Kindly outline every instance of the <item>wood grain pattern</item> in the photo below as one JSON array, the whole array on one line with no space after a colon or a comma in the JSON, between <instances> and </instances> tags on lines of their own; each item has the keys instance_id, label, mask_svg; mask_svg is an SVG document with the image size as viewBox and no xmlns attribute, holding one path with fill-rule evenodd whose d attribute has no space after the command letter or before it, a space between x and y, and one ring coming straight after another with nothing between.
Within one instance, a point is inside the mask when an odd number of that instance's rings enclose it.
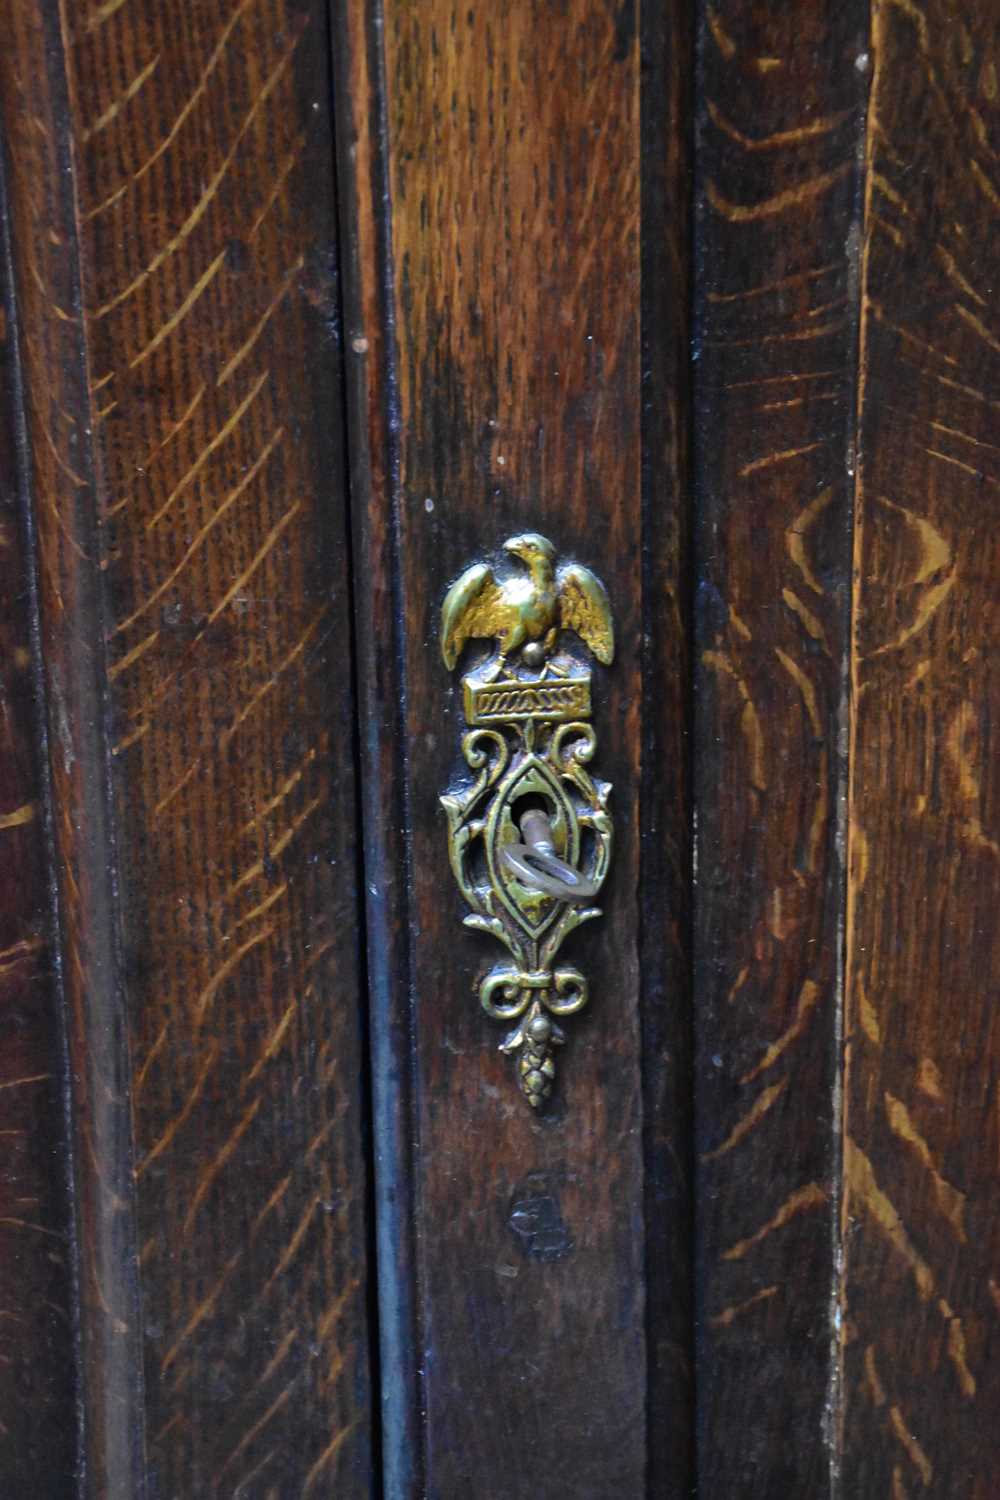
<instances>
[{"instance_id":1,"label":"wood grain pattern","mask_svg":"<svg viewBox=\"0 0 1000 1500\"><path fill-rule=\"evenodd\" d=\"M372 192L371 156L382 153L373 209L360 209L360 249L381 257L391 292L379 347L378 273L369 270L355 310L366 322L351 330L366 404L356 418L371 433L382 514L362 532L360 595L381 625L380 649L361 669L374 675L382 723L398 735L395 767L377 757L386 802L372 814L386 826L400 807L410 829L408 900L392 920L408 925L410 950L395 957L396 1070L410 1067L407 1005L413 1005L415 1189L421 1426L426 1494L596 1495L643 1492L647 1474L647 1389L679 1397L657 1436L660 1484L687 1486L687 1360L683 1264L686 1145L659 1119L649 1131L659 1170L649 1185L649 1210L665 1233L661 1266L680 1267L676 1323L658 1329L657 1375L648 1375L645 1355L642 1132L640 1085L638 843L644 789L640 747L675 746L681 730L642 722L643 611L665 629L657 654L682 641L683 295L654 353L656 411L646 432L661 459L646 477L650 567L662 566L669 589L654 608L644 602L640 302L642 166L638 8L583 0L556 7L516 2L497 7L391 4L368 20L352 8L355 68L386 59L382 105L351 113L355 190ZM598 571L611 592L620 647L615 666L595 679L601 771L614 780L617 851L599 936L580 934L575 956L592 978L594 999L562 1055L558 1098L542 1119L530 1116L472 986L494 955L462 926L437 798L458 767L459 693L440 663L436 618L446 587L463 565L529 526ZM668 241L661 213L683 179L678 75L684 58L681 24L648 29L642 42L656 81L674 80L654 125L665 153L644 186L658 200L663 240L648 265L682 259L683 217ZM545 1182L573 1244L569 1254L547 1262L525 1255L508 1220L522 1185ZM656 1034L669 1041L686 1018L684 989L668 990L685 963L683 909L665 945L663 890L643 912L660 954L647 983L671 1016ZM682 763L655 794L661 842L647 857L680 886L686 857ZM647 1102L667 1113L677 1101L659 1077L648 1081ZM401 725L389 713L393 681L403 689ZM682 675L667 689L672 705L684 697ZM386 355L384 383L370 370Z\"/></svg>"},{"instance_id":2,"label":"wood grain pattern","mask_svg":"<svg viewBox=\"0 0 1000 1500\"><path fill-rule=\"evenodd\" d=\"M72 1270L65 1131L63 1050L60 1035L52 905L48 883L42 765L36 749L39 723L31 633L33 584L22 502L23 472L17 458L18 397L12 300L4 242L0 273L3 290L0 330L0 1019L0 1331L0 1491L54 1500L69 1492L76 1459Z\"/></svg>"},{"instance_id":3,"label":"wood grain pattern","mask_svg":"<svg viewBox=\"0 0 1000 1500\"><path fill-rule=\"evenodd\" d=\"M828 1424L834 1369L831 1353L839 1163L836 1137L843 875L840 842L846 720L845 691L858 240L856 162L866 93L865 7L859 3L764 8L725 0L700 7L700 66L697 95L695 421L697 538L694 791L697 826L695 946L698 1352L698 1482L706 1494L730 1497L827 1494L836 1460Z\"/></svg>"},{"instance_id":4,"label":"wood grain pattern","mask_svg":"<svg viewBox=\"0 0 1000 1500\"><path fill-rule=\"evenodd\" d=\"M366 1325L365 1175L363 1171L350 627L340 407L338 293L324 6L269 0L167 6L156 1L71 8L15 4L3 64L37 519L73 1052L83 1288L88 1493L229 1495L366 1494L372 1482Z\"/></svg>"},{"instance_id":5,"label":"wood grain pattern","mask_svg":"<svg viewBox=\"0 0 1000 1500\"><path fill-rule=\"evenodd\" d=\"M987 1499L1000 1481L1000 1438L994 1418L1000 1396L1000 1217L997 1200L1000 927L1000 806L997 649L1000 629L1000 551L998 547L1000 334L994 279L1000 248L1000 49L995 6L985 0L962 7L875 0L872 35L874 72L866 151L867 174L860 396L860 463L855 555L857 587L852 646L852 738L845 1104L843 1493Z\"/></svg>"}]
</instances>

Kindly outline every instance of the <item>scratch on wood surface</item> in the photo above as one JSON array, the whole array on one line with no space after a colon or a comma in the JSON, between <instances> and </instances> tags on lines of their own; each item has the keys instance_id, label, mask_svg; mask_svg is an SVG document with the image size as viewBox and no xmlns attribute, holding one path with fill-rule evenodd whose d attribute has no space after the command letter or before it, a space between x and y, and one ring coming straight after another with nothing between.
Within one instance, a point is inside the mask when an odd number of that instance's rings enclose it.
<instances>
[{"instance_id":1,"label":"scratch on wood surface","mask_svg":"<svg viewBox=\"0 0 1000 1500\"><path fill-rule=\"evenodd\" d=\"M219 1175L235 1152L241 1140L253 1122L263 1102L259 1095L252 1102L233 1130L229 1138L203 1172L184 1219L181 1231L183 1239L189 1235L202 1205Z\"/></svg>"},{"instance_id":2,"label":"scratch on wood surface","mask_svg":"<svg viewBox=\"0 0 1000 1500\"><path fill-rule=\"evenodd\" d=\"M25 1230L58 1240L65 1240L66 1236L62 1233L45 1226L11 1216L2 1216L0 1220L0 1227L7 1227Z\"/></svg>"},{"instance_id":3,"label":"scratch on wood surface","mask_svg":"<svg viewBox=\"0 0 1000 1500\"><path fill-rule=\"evenodd\" d=\"M142 1064L134 1075L132 1083L133 1101L137 1099L145 1083L152 1066L164 1046L169 1030L169 1023L165 1022L161 1028L154 1042L147 1052Z\"/></svg>"},{"instance_id":4,"label":"scratch on wood surface","mask_svg":"<svg viewBox=\"0 0 1000 1500\"><path fill-rule=\"evenodd\" d=\"M873 1404L878 1408L884 1406L887 1399L886 1394L877 1370L875 1349L873 1345L868 1345L865 1351L864 1360L864 1369L866 1382Z\"/></svg>"},{"instance_id":5,"label":"scratch on wood surface","mask_svg":"<svg viewBox=\"0 0 1000 1500\"><path fill-rule=\"evenodd\" d=\"M831 132L853 117L853 110L843 110L829 116L811 120L802 125L775 132L762 137L753 137L739 130L712 101L707 100L707 111L710 118L717 127L749 152L765 151L793 146Z\"/></svg>"},{"instance_id":6,"label":"scratch on wood surface","mask_svg":"<svg viewBox=\"0 0 1000 1500\"><path fill-rule=\"evenodd\" d=\"M293 1327L285 1335L280 1342L271 1358L254 1383L254 1390L266 1384L274 1373L284 1360L299 1335L299 1330Z\"/></svg>"},{"instance_id":7,"label":"scratch on wood surface","mask_svg":"<svg viewBox=\"0 0 1000 1500\"><path fill-rule=\"evenodd\" d=\"M1000 843L984 829L979 811L982 795L980 768L982 759L979 716L976 706L968 700L963 700L956 710L945 732L945 751L955 769L959 795L966 804L964 828L972 843L1000 857Z\"/></svg>"},{"instance_id":8,"label":"scratch on wood surface","mask_svg":"<svg viewBox=\"0 0 1000 1500\"><path fill-rule=\"evenodd\" d=\"M938 243L935 247L935 252L945 269L946 273L961 291L984 307L988 308L989 304L971 284L961 272L953 255Z\"/></svg>"},{"instance_id":9,"label":"scratch on wood surface","mask_svg":"<svg viewBox=\"0 0 1000 1500\"><path fill-rule=\"evenodd\" d=\"M219 1486L223 1476L231 1466L260 1433L280 1411L292 1396L297 1377L293 1377L292 1381L283 1389L262 1416L246 1433L229 1455L214 1477L214 1486Z\"/></svg>"},{"instance_id":10,"label":"scratch on wood surface","mask_svg":"<svg viewBox=\"0 0 1000 1500\"><path fill-rule=\"evenodd\" d=\"M176 1360L183 1346L213 1309L232 1272L242 1257L242 1249L238 1249L228 1260L221 1275L209 1292L198 1304L175 1341L166 1352L161 1363L161 1374L165 1376Z\"/></svg>"},{"instance_id":11,"label":"scratch on wood surface","mask_svg":"<svg viewBox=\"0 0 1000 1500\"><path fill-rule=\"evenodd\" d=\"M748 1084L771 1067L802 1034L819 997L820 989L816 982L808 978L802 986L797 1003L795 1016L791 1024L779 1038L769 1046L758 1064L740 1079L741 1084Z\"/></svg>"},{"instance_id":12,"label":"scratch on wood surface","mask_svg":"<svg viewBox=\"0 0 1000 1500\"><path fill-rule=\"evenodd\" d=\"M271 861L276 861L303 825L325 800L325 796L320 794L309 802L300 813L284 831L268 848L268 856ZM226 893L229 898L247 884L258 878L265 870L265 858L260 858L241 874Z\"/></svg>"},{"instance_id":13,"label":"scratch on wood surface","mask_svg":"<svg viewBox=\"0 0 1000 1500\"><path fill-rule=\"evenodd\" d=\"M216 384L221 388L229 379L242 362L251 351L276 310L281 304L291 287L297 274L303 268L305 261L304 254L300 254L288 269L271 301L253 327L247 338L232 356L218 376Z\"/></svg>"},{"instance_id":14,"label":"scratch on wood surface","mask_svg":"<svg viewBox=\"0 0 1000 1500\"><path fill-rule=\"evenodd\" d=\"M336 1435L327 1446L307 1474L302 1492L302 1500L306 1500L311 1495L343 1444L357 1427L359 1419L355 1418Z\"/></svg>"},{"instance_id":15,"label":"scratch on wood surface","mask_svg":"<svg viewBox=\"0 0 1000 1500\"><path fill-rule=\"evenodd\" d=\"M809 635L820 644L829 652L824 628L800 598L790 589L786 587L782 590L782 599L787 606L798 618Z\"/></svg>"},{"instance_id":16,"label":"scratch on wood surface","mask_svg":"<svg viewBox=\"0 0 1000 1500\"><path fill-rule=\"evenodd\" d=\"M41 938L21 939L0 952L0 974L22 962L26 958L42 950L45 946L45 941Z\"/></svg>"},{"instance_id":17,"label":"scratch on wood surface","mask_svg":"<svg viewBox=\"0 0 1000 1500\"><path fill-rule=\"evenodd\" d=\"M977 1384L968 1364L966 1340L962 1321L945 1300L941 1299L938 1304L939 1310L947 1325L947 1348L949 1357L954 1367L963 1394L967 1399L971 1399L976 1395Z\"/></svg>"},{"instance_id":18,"label":"scratch on wood surface","mask_svg":"<svg viewBox=\"0 0 1000 1500\"><path fill-rule=\"evenodd\" d=\"M135 1174L138 1179L162 1153L167 1150L191 1114L201 1095L210 1072L217 1062L220 1051L220 1044L214 1037L208 1046L192 1087L180 1110L169 1123L135 1168ZM168 1030L165 1026L159 1036L165 1038Z\"/></svg>"},{"instance_id":19,"label":"scratch on wood surface","mask_svg":"<svg viewBox=\"0 0 1000 1500\"><path fill-rule=\"evenodd\" d=\"M818 441L799 447L776 452L751 461L742 466L738 471L738 477L743 478L761 470L772 467L817 450L825 446L824 441Z\"/></svg>"},{"instance_id":20,"label":"scratch on wood surface","mask_svg":"<svg viewBox=\"0 0 1000 1500\"><path fill-rule=\"evenodd\" d=\"M729 1261L741 1259L771 1233L783 1227L794 1217L800 1213L824 1206L828 1201L828 1193L819 1183L813 1182L793 1192L772 1217L754 1234L738 1242L723 1253L721 1259Z\"/></svg>"},{"instance_id":21,"label":"scratch on wood surface","mask_svg":"<svg viewBox=\"0 0 1000 1500\"><path fill-rule=\"evenodd\" d=\"M305 754L301 762L280 785L274 795L238 830L242 836L260 823L276 809L303 777L308 766L316 759L317 748L313 745Z\"/></svg>"},{"instance_id":22,"label":"scratch on wood surface","mask_svg":"<svg viewBox=\"0 0 1000 1500\"><path fill-rule=\"evenodd\" d=\"M899 1405L894 1405L890 1408L889 1417L893 1431L920 1475L924 1488L929 1487L933 1479L933 1468L916 1437L911 1433Z\"/></svg>"},{"instance_id":23,"label":"scratch on wood surface","mask_svg":"<svg viewBox=\"0 0 1000 1500\"><path fill-rule=\"evenodd\" d=\"M300 1006L304 1004L314 988L311 984L301 996L297 995L293 997L265 1044L256 1063L247 1076L242 1086L243 1090L253 1082L278 1050Z\"/></svg>"},{"instance_id":24,"label":"scratch on wood surface","mask_svg":"<svg viewBox=\"0 0 1000 1500\"><path fill-rule=\"evenodd\" d=\"M979 163L973 157L969 164L973 179L995 209L1000 209L1000 195Z\"/></svg>"},{"instance_id":25,"label":"scratch on wood surface","mask_svg":"<svg viewBox=\"0 0 1000 1500\"><path fill-rule=\"evenodd\" d=\"M708 6L706 13L709 26L712 36L721 54L727 61L732 59L735 55L737 50L735 43L726 30L717 11Z\"/></svg>"},{"instance_id":26,"label":"scratch on wood surface","mask_svg":"<svg viewBox=\"0 0 1000 1500\"><path fill-rule=\"evenodd\" d=\"M250 1237L252 1242L264 1222L282 1200L291 1182L291 1174L289 1173L279 1182L255 1218L251 1227Z\"/></svg>"},{"instance_id":27,"label":"scratch on wood surface","mask_svg":"<svg viewBox=\"0 0 1000 1500\"><path fill-rule=\"evenodd\" d=\"M253 695L223 734L220 743L220 750L224 750L245 720L252 713L259 703L273 688L282 675L302 654L312 639L329 610L329 604L323 604L310 622L303 634L273 670L267 679Z\"/></svg>"},{"instance_id":28,"label":"scratch on wood surface","mask_svg":"<svg viewBox=\"0 0 1000 1500\"><path fill-rule=\"evenodd\" d=\"M786 546L789 556L802 575L805 582L815 593L822 596L824 591L811 566L805 550L805 539L819 517L834 498L833 486L827 486L800 512L793 524L785 533Z\"/></svg>"},{"instance_id":29,"label":"scratch on wood surface","mask_svg":"<svg viewBox=\"0 0 1000 1500\"><path fill-rule=\"evenodd\" d=\"M308 1204L271 1274L258 1296L262 1299L274 1284L285 1272L294 1259L308 1232L320 1203L319 1197L315 1197Z\"/></svg>"},{"instance_id":30,"label":"scratch on wood surface","mask_svg":"<svg viewBox=\"0 0 1000 1500\"><path fill-rule=\"evenodd\" d=\"M268 910L284 896L289 889L289 880L283 880L272 892L234 922L231 930L235 933L243 926L255 920Z\"/></svg>"},{"instance_id":31,"label":"scratch on wood surface","mask_svg":"<svg viewBox=\"0 0 1000 1500\"><path fill-rule=\"evenodd\" d=\"M944 423L934 418L928 425L935 430L957 438L976 447L983 448L991 452L1000 453L1000 446L980 439L961 429Z\"/></svg>"},{"instance_id":32,"label":"scratch on wood surface","mask_svg":"<svg viewBox=\"0 0 1000 1500\"><path fill-rule=\"evenodd\" d=\"M204 94L211 76L222 57L232 32L253 0L240 0L223 29L217 44L211 51L194 89L176 116L165 137L131 177L129 182L117 191L116 196L140 181L174 140L190 114ZM108 199L98 209L108 206Z\"/></svg>"},{"instance_id":33,"label":"scratch on wood surface","mask_svg":"<svg viewBox=\"0 0 1000 1500\"><path fill-rule=\"evenodd\" d=\"M882 1041L881 1030L878 1014L860 974L855 978L855 985L858 1001L858 1015L863 1033L873 1045L880 1046Z\"/></svg>"},{"instance_id":34,"label":"scratch on wood surface","mask_svg":"<svg viewBox=\"0 0 1000 1500\"><path fill-rule=\"evenodd\" d=\"M167 497L163 504L146 523L147 532L155 527L197 476L207 461L239 424L269 377L269 370L264 370L213 436Z\"/></svg>"},{"instance_id":35,"label":"scratch on wood surface","mask_svg":"<svg viewBox=\"0 0 1000 1500\"><path fill-rule=\"evenodd\" d=\"M841 262L834 261L810 270L789 274L753 287L726 293L710 290L706 295L708 303L725 304L749 300L781 291L821 278L842 269ZM788 376L770 377L759 383L763 384L797 378L793 375ZM757 385L758 382L737 382L725 388L730 389L740 385Z\"/></svg>"},{"instance_id":36,"label":"scratch on wood surface","mask_svg":"<svg viewBox=\"0 0 1000 1500\"><path fill-rule=\"evenodd\" d=\"M884 309L870 298L866 298L865 307L879 323L902 340L956 368L960 363L955 357L913 334L905 328L889 319Z\"/></svg>"},{"instance_id":37,"label":"scratch on wood surface","mask_svg":"<svg viewBox=\"0 0 1000 1500\"><path fill-rule=\"evenodd\" d=\"M713 209L722 217L733 223L754 222L783 213L789 209L802 206L825 193L842 180L853 170L851 162L845 162L836 168L781 191L754 204L742 204L734 202L722 195L710 179L706 184L706 196Z\"/></svg>"},{"instance_id":38,"label":"scratch on wood surface","mask_svg":"<svg viewBox=\"0 0 1000 1500\"><path fill-rule=\"evenodd\" d=\"M0 813L0 830L24 826L33 822L36 816L37 807L34 801L23 805L6 813Z\"/></svg>"},{"instance_id":39,"label":"scratch on wood surface","mask_svg":"<svg viewBox=\"0 0 1000 1500\"><path fill-rule=\"evenodd\" d=\"M177 581L192 557L212 531L256 478L284 437L284 428L280 425L272 434L255 460L222 500L209 518L194 535L175 566L132 613L115 627L115 635L127 630L152 608ZM114 670L121 670L120 662Z\"/></svg>"},{"instance_id":40,"label":"scratch on wood surface","mask_svg":"<svg viewBox=\"0 0 1000 1500\"><path fill-rule=\"evenodd\" d=\"M193 1016L196 1025L201 1025L220 987L240 964L248 952L275 934L276 929L271 926L262 929L246 940L216 971L197 996L193 1009Z\"/></svg>"},{"instance_id":41,"label":"scratch on wood surface","mask_svg":"<svg viewBox=\"0 0 1000 1500\"><path fill-rule=\"evenodd\" d=\"M916 1077L917 1087L930 1098L939 1103L944 1101L943 1077L940 1069L934 1061L927 1056L920 1060Z\"/></svg>"},{"instance_id":42,"label":"scratch on wood surface","mask_svg":"<svg viewBox=\"0 0 1000 1500\"><path fill-rule=\"evenodd\" d=\"M844 1136L844 1176L848 1191L845 1197L845 1213L853 1212L854 1200L863 1206L894 1249L911 1271L921 1300L928 1301L934 1293L935 1285L931 1268L913 1246L899 1214L889 1198L878 1185L871 1162L848 1134Z\"/></svg>"},{"instance_id":43,"label":"scratch on wood surface","mask_svg":"<svg viewBox=\"0 0 1000 1500\"><path fill-rule=\"evenodd\" d=\"M99 5L87 18L84 24L86 30L91 31L101 26L126 4L129 0L106 0L103 4Z\"/></svg>"},{"instance_id":44,"label":"scratch on wood surface","mask_svg":"<svg viewBox=\"0 0 1000 1500\"><path fill-rule=\"evenodd\" d=\"M761 1289L743 1302L730 1305L709 1319L710 1326L717 1327L727 1327L739 1318L759 1304L770 1299L778 1293L779 1287L775 1284Z\"/></svg>"},{"instance_id":45,"label":"scratch on wood surface","mask_svg":"<svg viewBox=\"0 0 1000 1500\"><path fill-rule=\"evenodd\" d=\"M253 1492L250 1487L253 1481L259 1477L278 1453L278 1449L272 1448L248 1471L236 1482L233 1492L232 1500L248 1500ZM268 1490L265 1500L280 1500L277 1490L272 1488Z\"/></svg>"},{"instance_id":46,"label":"scratch on wood surface","mask_svg":"<svg viewBox=\"0 0 1000 1500\"><path fill-rule=\"evenodd\" d=\"M302 19L292 40L257 94L248 112L237 128L230 146L216 172L205 187L200 197L179 229L143 269L121 290L88 315L96 321L103 318L139 290L181 246L192 233L208 209L226 176L236 154L260 109L269 97L282 74L288 65L309 19L308 13L302 13Z\"/></svg>"},{"instance_id":47,"label":"scratch on wood surface","mask_svg":"<svg viewBox=\"0 0 1000 1500\"><path fill-rule=\"evenodd\" d=\"M179 434L198 409L208 388L204 381L179 417L169 424L163 436L158 438L137 467L138 472L146 474L153 462L170 444ZM117 509L122 502L110 508L109 513Z\"/></svg>"},{"instance_id":48,"label":"scratch on wood surface","mask_svg":"<svg viewBox=\"0 0 1000 1500\"><path fill-rule=\"evenodd\" d=\"M775 647L775 654L783 667L798 687L815 737L820 740L823 736L822 723L820 718L815 685L798 663L780 648Z\"/></svg>"},{"instance_id":49,"label":"scratch on wood surface","mask_svg":"<svg viewBox=\"0 0 1000 1500\"><path fill-rule=\"evenodd\" d=\"M208 266L176 308L174 312L152 337L129 361L129 370L135 369L157 350L167 338L171 336L182 323L191 309L196 304L225 262L227 252L224 248Z\"/></svg>"},{"instance_id":50,"label":"scratch on wood surface","mask_svg":"<svg viewBox=\"0 0 1000 1500\"><path fill-rule=\"evenodd\" d=\"M701 1160L706 1163L715 1160L729 1152L751 1133L756 1126L778 1100L788 1085L787 1076L763 1091L754 1102L751 1108L719 1146L702 1154Z\"/></svg>"},{"instance_id":51,"label":"scratch on wood surface","mask_svg":"<svg viewBox=\"0 0 1000 1500\"><path fill-rule=\"evenodd\" d=\"M730 658L724 652L708 650L703 653L702 659L705 665L723 672L735 682L744 705L740 722L741 730L749 748L751 784L758 790L766 790L767 784L765 769L765 749L759 716L744 680L737 671Z\"/></svg>"},{"instance_id":52,"label":"scratch on wood surface","mask_svg":"<svg viewBox=\"0 0 1000 1500\"><path fill-rule=\"evenodd\" d=\"M107 126L135 96L159 65L161 54L157 53L150 61L135 77L118 98L102 114L92 125L82 131L82 140L86 143Z\"/></svg>"},{"instance_id":53,"label":"scratch on wood surface","mask_svg":"<svg viewBox=\"0 0 1000 1500\"><path fill-rule=\"evenodd\" d=\"M160 636L160 632L157 628L115 662L108 667L108 678L113 681L125 671L149 649L156 643Z\"/></svg>"},{"instance_id":54,"label":"scratch on wood surface","mask_svg":"<svg viewBox=\"0 0 1000 1500\"><path fill-rule=\"evenodd\" d=\"M248 243L253 241L281 192L290 173L301 155L307 139L306 133L301 133L293 144L275 177L271 190L249 229L247 237Z\"/></svg>"},{"instance_id":55,"label":"scratch on wood surface","mask_svg":"<svg viewBox=\"0 0 1000 1500\"><path fill-rule=\"evenodd\" d=\"M31 1085L37 1083L49 1081L52 1076L49 1072L29 1075L10 1080L6 1080L0 1083L0 1092L12 1089Z\"/></svg>"},{"instance_id":56,"label":"scratch on wood surface","mask_svg":"<svg viewBox=\"0 0 1000 1500\"><path fill-rule=\"evenodd\" d=\"M912 1147L917 1157L930 1176L938 1206L951 1225L960 1241L964 1244L967 1240L964 1224L966 1196L951 1185L942 1176L928 1144L916 1127L904 1103L886 1090L883 1095L889 1125L895 1135Z\"/></svg>"}]
</instances>

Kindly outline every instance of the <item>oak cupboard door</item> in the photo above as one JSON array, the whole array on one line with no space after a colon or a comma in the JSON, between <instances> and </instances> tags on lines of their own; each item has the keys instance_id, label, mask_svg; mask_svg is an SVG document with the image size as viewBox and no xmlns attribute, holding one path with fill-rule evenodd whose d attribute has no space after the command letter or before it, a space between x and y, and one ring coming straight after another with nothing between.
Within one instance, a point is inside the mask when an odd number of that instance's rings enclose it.
<instances>
[{"instance_id":1,"label":"oak cupboard door","mask_svg":"<svg viewBox=\"0 0 1000 1500\"><path fill-rule=\"evenodd\" d=\"M5 314L0 365L0 1490L40 1497L391 1497L933 1497L987 1500L997 1492L997 896L997 398L998 30L991 0L805 0L767 8L741 0L223 0L11 0L1 61Z\"/></svg>"}]
</instances>

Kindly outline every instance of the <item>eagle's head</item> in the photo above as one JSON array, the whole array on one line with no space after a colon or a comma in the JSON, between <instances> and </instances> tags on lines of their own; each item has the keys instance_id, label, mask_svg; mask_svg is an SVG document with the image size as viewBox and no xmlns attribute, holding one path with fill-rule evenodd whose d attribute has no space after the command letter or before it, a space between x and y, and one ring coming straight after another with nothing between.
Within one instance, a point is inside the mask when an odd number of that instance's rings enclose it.
<instances>
[{"instance_id":1,"label":"eagle's head","mask_svg":"<svg viewBox=\"0 0 1000 1500\"><path fill-rule=\"evenodd\" d=\"M551 565L555 556L555 549L547 539L539 534L528 532L509 538L504 544L504 550L518 557L530 567L544 562Z\"/></svg>"}]
</instances>

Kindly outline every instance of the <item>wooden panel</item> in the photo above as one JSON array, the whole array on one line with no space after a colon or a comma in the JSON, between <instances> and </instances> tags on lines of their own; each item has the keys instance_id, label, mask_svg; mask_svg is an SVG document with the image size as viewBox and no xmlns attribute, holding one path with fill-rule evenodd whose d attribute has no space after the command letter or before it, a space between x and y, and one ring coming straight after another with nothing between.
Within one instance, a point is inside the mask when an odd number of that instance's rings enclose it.
<instances>
[{"instance_id":1,"label":"wooden panel","mask_svg":"<svg viewBox=\"0 0 1000 1500\"><path fill-rule=\"evenodd\" d=\"M0 1363L0 1488L6 1494L30 1494L49 1500L67 1495L77 1458L71 1293L72 1273L63 1098L64 1078L47 868L40 727L31 636L35 601L16 450L18 392L6 244L0 266L3 294L0 328L0 1152L0 1324L4 1335Z\"/></svg>"},{"instance_id":2,"label":"wooden panel","mask_svg":"<svg viewBox=\"0 0 1000 1500\"><path fill-rule=\"evenodd\" d=\"M1000 45L995 4L898 4L875 0L872 42L875 69L868 136L861 379L861 461L856 544L857 592L852 667L855 713L851 784L848 961L844 1333L844 1494L955 1496L984 1500L998 1491L1000 1444L995 1415L1000 1399L1000 1216L997 1193L1000 930L996 917L1000 875L1000 551L996 521L1000 489L1000 323L994 289L1000 246Z\"/></svg>"},{"instance_id":3,"label":"wooden panel","mask_svg":"<svg viewBox=\"0 0 1000 1500\"><path fill-rule=\"evenodd\" d=\"M2 66L11 150L16 262L25 344L73 1053L90 1493L130 1497L144 1483L165 1494L369 1494L371 1471L366 1335L365 1182L361 1158L359 992L350 638L325 7L291 0L93 5L13 4Z\"/></svg>"},{"instance_id":4,"label":"wooden panel","mask_svg":"<svg viewBox=\"0 0 1000 1500\"><path fill-rule=\"evenodd\" d=\"M835 1392L831 1354L839 1159L836 1139L842 911L841 806L843 763L858 241L855 164L867 85L863 3L763 7L725 0L701 12L697 171L695 397L698 592L694 763L697 854L695 917L699 1483L705 1494L729 1497L827 1493L832 1465L828 1405Z\"/></svg>"},{"instance_id":5,"label":"wooden panel","mask_svg":"<svg viewBox=\"0 0 1000 1500\"><path fill-rule=\"evenodd\" d=\"M381 1194L403 1187L393 1224L415 1221L416 1272L396 1248L382 1297L385 1368L391 1383L411 1313L397 1303L392 1274L416 1276L415 1456L400 1452L394 1428L386 1432L391 1471L430 1496L645 1493L648 1425L656 1434L649 1480L655 1494L687 1493L686 1144L681 1113L686 1005L683 671L660 690L676 717L644 716L641 686L669 652L683 664L683 392L685 301L681 79L688 60L683 25L672 9L647 21L641 42L660 103L643 117L654 138L643 174L638 7L583 0L555 7L519 0L493 7L398 3L374 13L352 6L342 22L351 47L343 182L366 200L354 214L357 288L348 290L356 443L368 445L359 480L359 602L378 636L360 662L383 741L368 748L381 790L368 809L385 885L372 886L386 1064L385 1101L412 1144L413 1203L397 1166L384 1164ZM463 926L437 797L460 771L461 693L441 664L438 622L443 593L462 567L529 527L601 574L612 596L619 646L614 667L595 672L597 769L614 782L615 860L601 921L573 936L573 959L592 979L592 1005L567 1030L556 1093L544 1115L531 1114L474 985L499 954ZM649 1059L645 1144L657 1166L644 1182L638 833L647 793L652 804L645 866L660 882L644 903L641 934L655 948L644 988L666 1014L648 1023L675 1072L665 1081L658 1056ZM531 1255L511 1222L518 1199L536 1190L558 1222L561 1256ZM646 1358L644 1206L657 1226L656 1306L663 1309L668 1274L678 1271L673 1318L655 1327L653 1361ZM678 275L681 290L657 335L649 330L665 299L642 293L642 270ZM652 378L645 431L640 387L643 309ZM648 258L639 243L642 205L655 214ZM415 1083L411 1108L398 1091L399 1075ZM661 569L654 607L643 582ZM408 890L391 872L407 858Z\"/></svg>"}]
</instances>

